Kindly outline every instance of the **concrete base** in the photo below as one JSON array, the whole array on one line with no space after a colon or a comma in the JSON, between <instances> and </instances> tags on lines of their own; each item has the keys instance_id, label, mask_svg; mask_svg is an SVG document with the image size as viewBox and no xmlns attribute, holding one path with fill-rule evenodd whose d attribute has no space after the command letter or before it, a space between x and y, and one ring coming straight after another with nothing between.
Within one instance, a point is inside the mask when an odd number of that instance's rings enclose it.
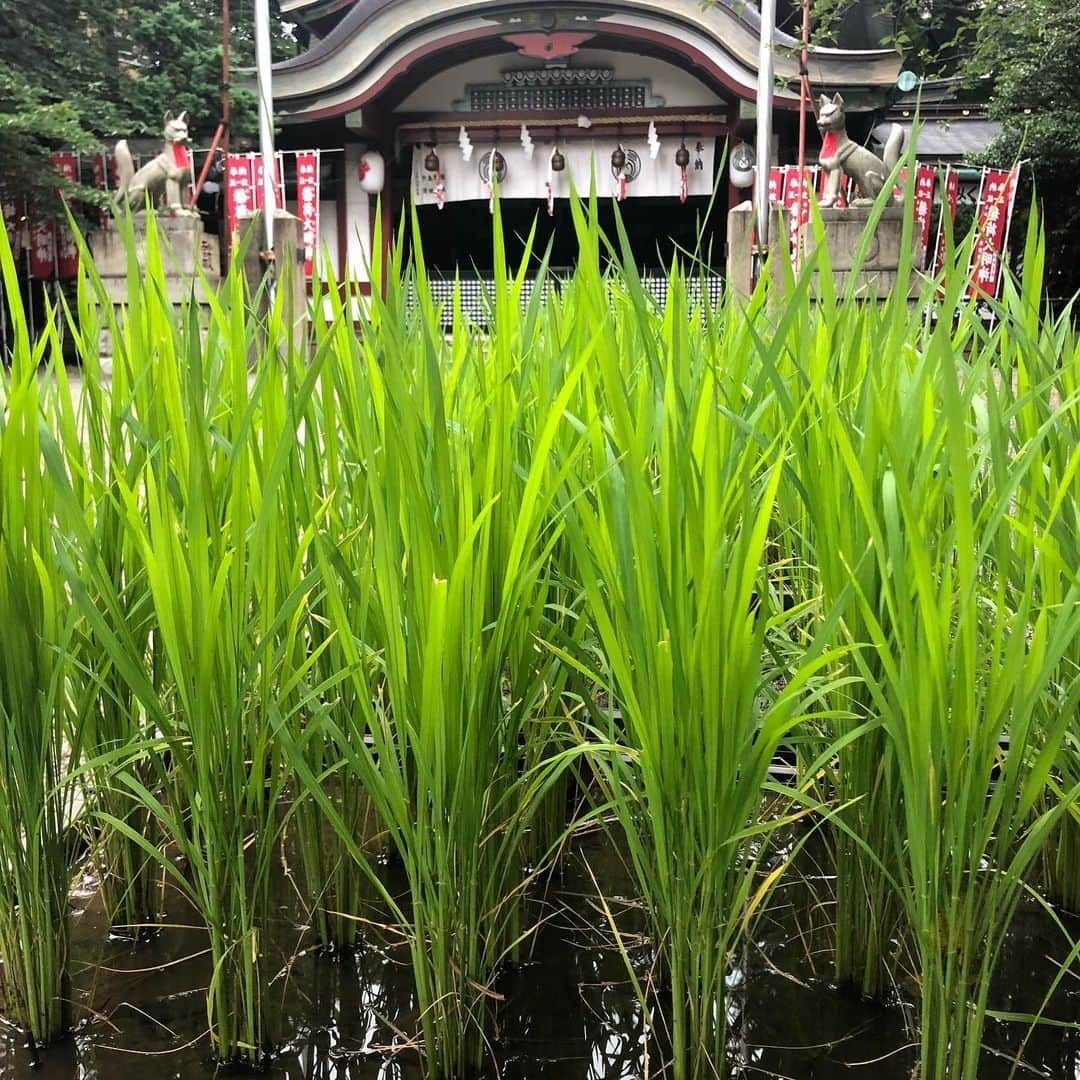
<instances>
[{"instance_id":1,"label":"concrete base","mask_svg":"<svg viewBox=\"0 0 1080 1080\"><path fill-rule=\"evenodd\" d=\"M904 222L904 208L896 204L884 210L856 276L857 293L867 297L883 297L902 287L912 299L917 295L919 283L915 272L907 282L900 282L898 273ZM823 207L820 212L825 232L826 243L836 288L845 288L852 273L858 248L873 208L859 206L840 209ZM749 296L752 291L752 274L754 215L751 203L746 202L731 209L728 216L727 286L738 295ZM786 245L788 234L788 212L780 207L774 207L773 228L781 243ZM916 234L912 271L922 270L925 262L925 250ZM812 226L806 226L806 257L811 256L815 248L815 238ZM784 289L780 263L773 268L773 281L780 290Z\"/></svg>"},{"instance_id":2,"label":"concrete base","mask_svg":"<svg viewBox=\"0 0 1080 1080\"><path fill-rule=\"evenodd\" d=\"M220 249L218 237L205 233L201 219L195 214L179 214L174 217L160 216L154 219L166 269L166 286L169 299L178 303L191 297L193 288L195 298L201 305L206 303L205 290L215 291L220 281ZM95 266L111 299L118 305L127 300L127 252L120 233L112 222L91 235L90 244ZM136 218L134 224L136 255L140 267L145 267L146 225L144 219Z\"/></svg>"},{"instance_id":3,"label":"concrete base","mask_svg":"<svg viewBox=\"0 0 1080 1080\"><path fill-rule=\"evenodd\" d=\"M206 234L197 214L179 214L174 217L158 216L155 220L166 270L166 289L169 300L176 304L193 299L205 311L208 305L207 293L215 293L221 283L219 237ZM295 348L303 348L306 338L308 301L303 267L304 251L301 220L287 212L277 211L275 218L275 265L277 269L279 293L284 289L283 310ZM119 230L111 223L90 237L91 254L108 296L117 308L127 301L127 251ZM245 240L243 268L253 297L262 283L264 268L261 256L263 230L261 213L244 223ZM134 222L136 257L140 268L145 267L146 219L136 218ZM110 342L102 340L102 355L112 355Z\"/></svg>"}]
</instances>

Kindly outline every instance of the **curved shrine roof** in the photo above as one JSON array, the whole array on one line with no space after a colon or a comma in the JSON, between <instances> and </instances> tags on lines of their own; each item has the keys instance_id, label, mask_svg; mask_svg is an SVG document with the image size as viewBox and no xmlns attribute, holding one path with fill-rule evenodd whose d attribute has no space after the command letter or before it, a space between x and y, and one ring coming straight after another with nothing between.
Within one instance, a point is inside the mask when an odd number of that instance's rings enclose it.
<instances>
[{"instance_id":1,"label":"curved shrine roof","mask_svg":"<svg viewBox=\"0 0 1080 1080\"><path fill-rule=\"evenodd\" d=\"M608 47L630 52L636 49L675 56L689 71L739 97L754 100L760 18L756 8L739 0L719 0L706 9L698 0L613 0L609 3L508 3L504 0L461 0L449 6L444 0L355 0L334 28L299 56L274 66L274 104L285 119L321 118L340 114L362 106L397 80L407 79L421 62L436 63L439 52L454 48L504 48L514 56L510 35L552 35L580 30L576 37L606 42ZM852 50L819 47L810 55L811 78L815 86L836 90L882 91L895 85L901 59L894 50ZM798 41L781 32L774 33L776 76L796 87ZM285 14L307 10L324 15L350 0L282 0ZM795 90L778 94L779 105L798 103Z\"/></svg>"}]
</instances>

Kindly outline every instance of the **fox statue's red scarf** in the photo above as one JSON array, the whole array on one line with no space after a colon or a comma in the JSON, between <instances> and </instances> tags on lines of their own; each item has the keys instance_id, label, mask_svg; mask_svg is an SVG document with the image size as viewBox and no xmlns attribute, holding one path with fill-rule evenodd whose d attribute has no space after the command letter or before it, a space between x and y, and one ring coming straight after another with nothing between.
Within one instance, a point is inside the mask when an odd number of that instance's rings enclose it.
<instances>
[{"instance_id":1,"label":"fox statue's red scarf","mask_svg":"<svg viewBox=\"0 0 1080 1080\"><path fill-rule=\"evenodd\" d=\"M173 162L177 167L186 169L191 166L191 159L186 144L176 142L167 144L172 153Z\"/></svg>"}]
</instances>

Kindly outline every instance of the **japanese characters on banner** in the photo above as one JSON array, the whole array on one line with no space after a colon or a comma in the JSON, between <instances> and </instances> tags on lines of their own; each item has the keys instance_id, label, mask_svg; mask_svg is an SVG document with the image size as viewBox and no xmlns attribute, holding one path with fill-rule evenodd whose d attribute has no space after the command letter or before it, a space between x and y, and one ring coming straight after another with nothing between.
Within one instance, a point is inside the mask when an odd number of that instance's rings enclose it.
<instances>
[{"instance_id":1,"label":"japanese characters on banner","mask_svg":"<svg viewBox=\"0 0 1080 1080\"><path fill-rule=\"evenodd\" d=\"M72 232L66 219L57 219L55 235L56 271L58 277L64 279L75 277L78 271L79 258L78 249ZM73 153L53 154L52 162L60 176L73 183L77 183L79 178L79 163L77 155Z\"/></svg>"},{"instance_id":2,"label":"japanese characters on banner","mask_svg":"<svg viewBox=\"0 0 1080 1080\"><path fill-rule=\"evenodd\" d=\"M945 213L947 213L950 222L955 223L956 213L959 197L959 173L949 165L946 170L944 186L944 204L938 227L938 238L932 271L935 275L940 272L944 265L946 252Z\"/></svg>"},{"instance_id":3,"label":"japanese characters on banner","mask_svg":"<svg viewBox=\"0 0 1080 1080\"><path fill-rule=\"evenodd\" d=\"M30 228L30 261L31 277L40 280L46 280L52 278L55 268L55 224L51 219L39 218L32 220Z\"/></svg>"},{"instance_id":4,"label":"japanese characters on banner","mask_svg":"<svg viewBox=\"0 0 1080 1080\"><path fill-rule=\"evenodd\" d=\"M226 214L228 231L234 242L239 234L240 222L261 210L263 203L263 174L262 155L254 153L228 155L225 168L226 190ZM312 277L320 224L320 195L321 154L319 150L295 151L297 214L301 221L305 253L305 275ZM274 187L278 209L286 207L286 197L284 178L284 153L275 154Z\"/></svg>"},{"instance_id":5,"label":"japanese characters on banner","mask_svg":"<svg viewBox=\"0 0 1080 1080\"><path fill-rule=\"evenodd\" d=\"M768 191L768 197L770 204L778 204L782 201L785 173L785 169L782 167L770 167Z\"/></svg>"},{"instance_id":6,"label":"japanese characters on banner","mask_svg":"<svg viewBox=\"0 0 1080 1080\"><path fill-rule=\"evenodd\" d=\"M239 221L261 211L263 203L263 167L261 154L249 153L245 154L229 154L226 161L226 207L229 234L235 236L239 227ZM279 155L275 155L274 182L277 208L285 208L284 187Z\"/></svg>"},{"instance_id":7,"label":"japanese characters on banner","mask_svg":"<svg viewBox=\"0 0 1080 1080\"><path fill-rule=\"evenodd\" d=\"M977 234L972 257L972 280L968 295L975 296L980 294L995 299L1000 287L1002 258L1015 198L1018 176L1018 166L1014 166L1010 171L988 169L985 174L978 212Z\"/></svg>"},{"instance_id":8,"label":"japanese characters on banner","mask_svg":"<svg viewBox=\"0 0 1080 1080\"><path fill-rule=\"evenodd\" d=\"M316 151L302 152L296 154L298 216L301 220L303 241L305 250L305 275L310 278L313 274L314 258L319 236L319 207L320 153Z\"/></svg>"},{"instance_id":9,"label":"japanese characters on banner","mask_svg":"<svg viewBox=\"0 0 1080 1080\"><path fill-rule=\"evenodd\" d=\"M783 205L788 212L789 240L792 251L797 251L802 229L810 222L810 192L813 186L812 174L809 168L803 170L801 176L799 168L787 168L783 196Z\"/></svg>"},{"instance_id":10,"label":"japanese characters on banner","mask_svg":"<svg viewBox=\"0 0 1080 1080\"><path fill-rule=\"evenodd\" d=\"M918 164L915 175L914 208L915 223L923 252L928 252L930 235L932 210L935 196L936 170L933 166Z\"/></svg>"},{"instance_id":11,"label":"japanese characters on banner","mask_svg":"<svg viewBox=\"0 0 1080 1080\"><path fill-rule=\"evenodd\" d=\"M251 157L247 154L228 154L226 162L226 212L228 232L235 239L238 232L240 219L252 216L254 211L253 173Z\"/></svg>"},{"instance_id":12,"label":"japanese characters on banner","mask_svg":"<svg viewBox=\"0 0 1080 1080\"><path fill-rule=\"evenodd\" d=\"M8 235L10 246L17 252L21 245L19 236L20 228L20 207L15 201L6 199L2 190L0 190L0 212L3 218L4 226Z\"/></svg>"}]
</instances>

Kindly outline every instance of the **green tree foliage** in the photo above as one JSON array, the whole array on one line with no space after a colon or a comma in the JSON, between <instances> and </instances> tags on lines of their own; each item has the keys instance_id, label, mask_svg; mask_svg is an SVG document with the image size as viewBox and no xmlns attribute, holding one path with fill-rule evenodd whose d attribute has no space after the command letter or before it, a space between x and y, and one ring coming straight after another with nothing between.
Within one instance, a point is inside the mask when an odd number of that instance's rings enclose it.
<instances>
[{"instance_id":1,"label":"green tree foliage","mask_svg":"<svg viewBox=\"0 0 1080 1080\"><path fill-rule=\"evenodd\" d=\"M9 195L48 203L54 196L57 180L48 157L59 148L87 149L95 143L95 134L112 132L123 116L115 104L122 99L123 82L113 4L104 0L85 0L72 4L51 0L28 4L21 0L0 0L0 161L0 183Z\"/></svg>"},{"instance_id":2,"label":"green tree foliage","mask_svg":"<svg viewBox=\"0 0 1080 1080\"><path fill-rule=\"evenodd\" d=\"M987 158L994 164L1007 165L1017 160L1030 160L1030 167L1023 170L1025 181L1017 206L1026 209L1032 180L1045 214L1050 272L1047 286L1052 295L1068 296L1080 289L1080 267L1076 259L1076 239L1080 226L1080 180L1076 171L1080 156L1080 86L1075 75L1080 41L1080 7L1075 0L1000 0L980 11L975 51L967 68L972 75L989 73L994 81L989 113L1004 123L1003 132L991 147Z\"/></svg>"},{"instance_id":3,"label":"green tree foliage","mask_svg":"<svg viewBox=\"0 0 1080 1080\"><path fill-rule=\"evenodd\" d=\"M904 56L905 66L926 78L952 73L970 48L978 6L977 0L812 0L812 39L816 44L863 48L876 46L893 47ZM798 35L802 26L790 19L789 32ZM786 0L790 7L801 10L801 0Z\"/></svg>"},{"instance_id":4,"label":"green tree foliage","mask_svg":"<svg viewBox=\"0 0 1080 1080\"><path fill-rule=\"evenodd\" d=\"M109 137L158 134L166 109L188 109L196 136L210 137L221 117L222 47L220 0L105 0L0 0L0 182L8 197L28 198L43 206L54 199L57 181L49 156L59 149L87 150ZM231 61L234 73L254 68L253 0L232 0ZM254 138L257 118L255 96L251 89L233 88L233 143L245 144ZM283 23L273 0L275 59L284 58L299 47L288 24Z\"/></svg>"},{"instance_id":5,"label":"green tree foliage","mask_svg":"<svg viewBox=\"0 0 1080 1080\"><path fill-rule=\"evenodd\" d=\"M219 0L140 0L127 6L122 29L133 77L126 104L135 127L151 134L159 130L165 108L188 109L194 131L210 137L222 116L222 39ZM253 71L255 60L253 31L254 0L231 0L231 66L233 71L231 136L234 142L244 143L254 139L257 131L256 95L243 85L251 80L241 73ZM298 45L287 25L281 22L276 0L271 4L276 32L273 43L275 61L294 54Z\"/></svg>"}]
</instances>

